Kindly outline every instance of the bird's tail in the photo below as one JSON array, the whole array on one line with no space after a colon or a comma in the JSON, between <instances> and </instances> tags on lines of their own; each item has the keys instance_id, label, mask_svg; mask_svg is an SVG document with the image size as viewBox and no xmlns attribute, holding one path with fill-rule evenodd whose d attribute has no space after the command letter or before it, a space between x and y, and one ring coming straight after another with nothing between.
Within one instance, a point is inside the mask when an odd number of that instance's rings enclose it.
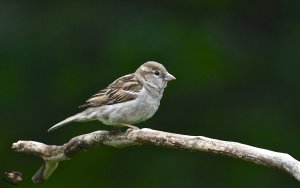
<instances>
[{"instance_id":1,"label":"bird's tail","mask_svg":"<svg viewBox=\"0 0 300 188\"><path fill-rule=\"evenodd\" d=\"M65 125L66 124L71 123L69 122L80 121L83 114L82 113L78 113L78 114L72 116L68 118L67 118L64 120L56 124L47 130L49 131L47 132L51 132Z\"/></svg>"}]
</instances>

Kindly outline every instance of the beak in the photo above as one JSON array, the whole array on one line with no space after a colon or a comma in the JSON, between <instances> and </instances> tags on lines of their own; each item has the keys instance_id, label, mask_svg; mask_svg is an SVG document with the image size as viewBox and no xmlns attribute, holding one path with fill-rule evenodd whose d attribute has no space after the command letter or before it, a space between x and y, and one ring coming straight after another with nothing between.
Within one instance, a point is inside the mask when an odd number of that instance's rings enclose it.
<instances>
[{"instance_id":1,"label":"beak","mask_svg":"<svg viewBox=\"0 0 300 188\"><path fill-rule=\"evenodd\" d=\"M174 76L167 72L164 76L164 80L167 81L175 80L176 78Z\"/></svg>"}]
</instances>

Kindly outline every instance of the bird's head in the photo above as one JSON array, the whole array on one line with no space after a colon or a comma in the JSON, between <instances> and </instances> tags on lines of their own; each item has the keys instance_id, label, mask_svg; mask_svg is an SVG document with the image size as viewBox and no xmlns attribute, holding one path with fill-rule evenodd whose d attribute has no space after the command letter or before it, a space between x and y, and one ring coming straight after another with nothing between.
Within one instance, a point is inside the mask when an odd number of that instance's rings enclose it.
<instances>
[{"instance_id":1,"label":"bird's head","mask_svg":"<svg viewBox=\"0 0 300 188\"><path fill-rule=\"evenodd\" d=\"M149 85L153 87L154 86L162 89L166 87L168 81L174 80L176 79L173 75L169 73L163 65L157 62L153 61L148 61L140 66L136 71L136 73L140 79L143 83Z\"/></svg>"}]
</instances>

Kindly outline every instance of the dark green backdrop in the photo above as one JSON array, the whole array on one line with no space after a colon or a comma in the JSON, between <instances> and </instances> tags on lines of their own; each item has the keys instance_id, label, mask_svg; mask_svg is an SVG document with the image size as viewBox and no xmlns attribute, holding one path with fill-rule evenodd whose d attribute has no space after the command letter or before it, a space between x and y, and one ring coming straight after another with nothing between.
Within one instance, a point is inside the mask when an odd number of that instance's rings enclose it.
<instances>
[{"instance_id":1,"label":"dark green backdrop","mask_svg":"<svg viewBox=\"0 0 300 188\"><path fill-rule=\"evenodd\" d=\"M120 150L103 146L81 154L70 161L63 162L49 180L43 184L36 185L31 182L30 178L41 165L41 160L32 156L12 152L10 148L12 143L18 140L34 140L52 144L62 144L77 135L100 129L110 129L98 122L74 123L50 134L45 132L50 126L79 111L76 107L81 104L90 96L120 76L132 72L141 64L148 60L155 60L164 64L177 80L169 83L157 114L151 119L138 126L191 135L201 135L219 139L235 141L277 151L286 152L300 160L299 140L300 128L299 108L300 30L299 13L300 1L221 1L217 0L193 1L107 1L75 3L64 2L50 3L34 1L12 1L0 3L0 106L1 110L0 153L0 171L15 169L22 171L24 175L24 182L18 187L129 187L245 187L299 187L299 183L291 177L282 172L230 158L201 153L195 153L149 146L133 147ZM13 187L0 181L0 187Z\"/></svg>"}]
</instances>

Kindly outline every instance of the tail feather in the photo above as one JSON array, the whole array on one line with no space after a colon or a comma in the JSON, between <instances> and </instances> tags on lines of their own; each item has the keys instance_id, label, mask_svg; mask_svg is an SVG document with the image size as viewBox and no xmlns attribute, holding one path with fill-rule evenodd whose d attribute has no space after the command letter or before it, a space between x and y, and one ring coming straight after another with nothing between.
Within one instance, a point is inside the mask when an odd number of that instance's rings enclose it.
<instances>
[{"instance_id":1,"label":"tail feather","mask_svg":"<svg viewBox=\"0 0 300 188\"><path fill-rule=\"evenodd\" d=\"M47 132L51 132L65 125L66 124L71 123L69 122L73 122L79 120L82 115L83 114L79 113L77 114L72 116L68 118L67 118L64 120L56 124L47 130L49 131Z\"/></svg>"}]
</instances>

